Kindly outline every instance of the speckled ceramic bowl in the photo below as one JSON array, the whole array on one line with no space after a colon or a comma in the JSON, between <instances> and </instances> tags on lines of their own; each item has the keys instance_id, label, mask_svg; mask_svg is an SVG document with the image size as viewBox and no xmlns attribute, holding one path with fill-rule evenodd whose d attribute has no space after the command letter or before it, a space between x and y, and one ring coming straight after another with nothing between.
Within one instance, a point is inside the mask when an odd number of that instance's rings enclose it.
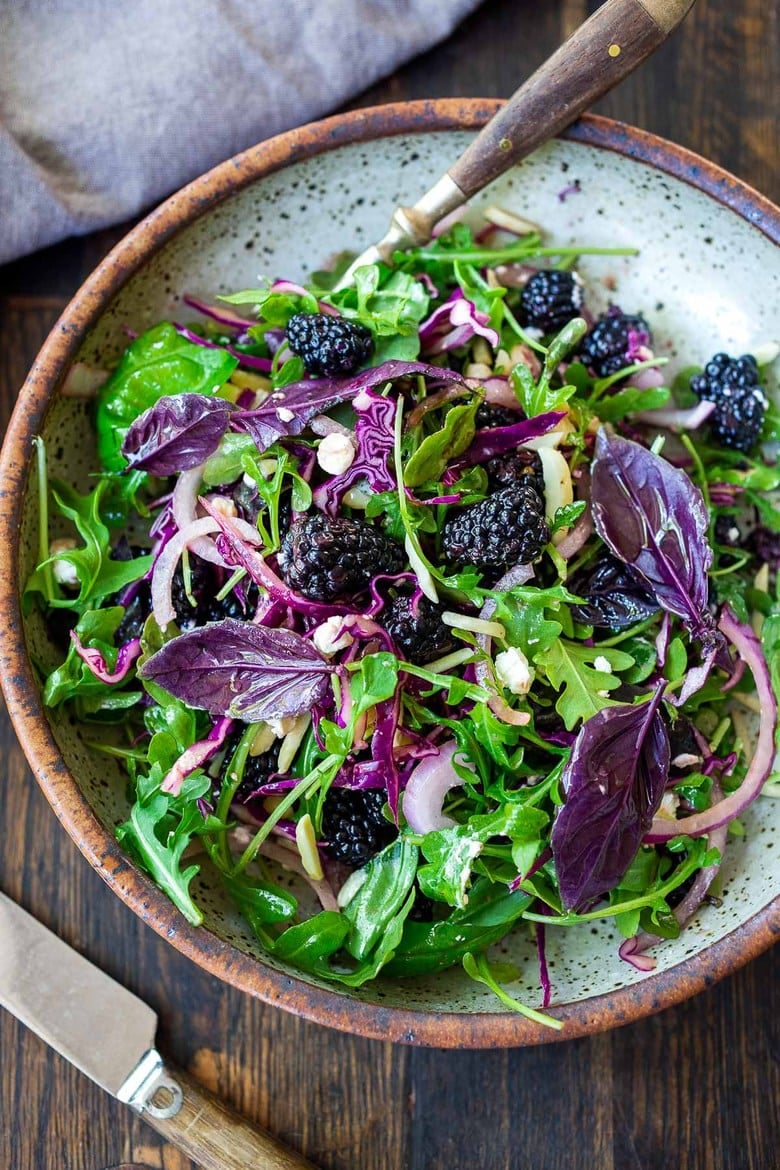
<instances>
[{"instance_id":1,"label":"speckled ceramic bowl","mask_svg":"<svg viewBox=\"0 0 780 1170\"><path fill-rule=\"evenodd\" d=\"M13 570L1 575L2 682L13 720L31 764L57 815L90 862L135 912L195 962L236 987L319 1022L368 1036L439 1046L482 1047L536 1043L554 1038L550 1032L502 1009L457 969L432 978L376 984L352 993L306 979L263 956L245 926L207 874L196 891L207 925L194 930L119 849L112 831L126 816L125 783L111 760L90 750L79 727L61 710L44 713L29 660L54 661L40 616L21 621L18 590L35 560L38 510L28 484L32 435L44 433L56 476L83 481L92 462L89 405L58 394L64 374L74 359L107 366L126 345L125 326L140 331L164 317L186 318L180 297L186 291L206 297L255 284L260 276L302 277L335 250L363 247L382 235L393 206L412 201L452 162L497 104L478 100L405 104L351 113L282 135L220 166L173 197L132 231L91 276L55 326L21 393L2 455L2 549ZM473 206L495 202L540 223L555 242L642 246L637 258L586 258L581 266L597 309L612 301L647 312L660 347L677 365L703 361L717 348L740 353L770 338L777 326L780 213L761 197L708 163L649 135L602 119L588 118L499 181ZM548 958L563 1039L626 1022L684 999L765 949L780 929L777 836L780 802L760 798L744 818L745 834L728 848L722 906L708 906L679 940L660 948L656 972L645 976L617 958L617 937L609 921L581 930L549 931ZM524 972L518 992L528 1003L538 1003L537 967L531 939L520 931L500 947ZM575 181L581 190L562 201L557 194Z\"/></svg>"}]
</instances>

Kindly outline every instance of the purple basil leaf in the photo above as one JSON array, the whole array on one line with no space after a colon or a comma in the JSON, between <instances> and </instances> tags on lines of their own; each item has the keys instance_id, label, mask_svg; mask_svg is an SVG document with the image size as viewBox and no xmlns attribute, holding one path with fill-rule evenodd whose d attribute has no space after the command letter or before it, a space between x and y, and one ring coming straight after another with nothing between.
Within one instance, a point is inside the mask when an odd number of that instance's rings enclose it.
<instances>
[{"instance_id":1,"label":"purple basil leaf","mask_svg":"<svg viewBox=\"0 0 780 1170\"><path fill-rule=\"evenodd\" d=\"M579 910L615 887L630 866L661 802L669 775L670 751L667 731L659 708L665 683L660 683L650 702L633 706L610 706L586 721L576 739L562 777L566 802L556 816L550 842L564 910Z\"/></svg>"},{"instance_id":2,"label":"purple basil leaf","mask_svg":"<svg viewBox=\"0 0 780 1170\"><path fill-rule=\"evenodd\" d=\"M473 440L467 451L456 461L451 463L444 477L445 482L453 484L463 469L485 462L494 456L515 450L520 444L549 432L565 417L565 412L552 411L503 427L499 427L477 431Z\"/></svg>"},{"instance_id":3,"label":"purple basil leaf","mask_svg":"<svg viewBox=\"0 0 780 1170\"><path fill-rule=\"evenodd\" d=\"M237 412L231 421L232 429L250 433L261 453L281 438L300 434L312 418L338 404L352 399L362 390L368 390L399 378L419 375L439 381L462 381L462 376L454 371L415 361L389 360L349 378L313 378L293 383L275 392L256 410Z\"/></svg>"},{"instance_id":4,"label":"purple basil leaf","mask_svg":"<svg viewBox=\"0 0 780 1170\"><path fill-rule=\"evenodd\" d=\"M234 408L228 401L196 393L183 393L161 398L134 421L129 428L122 444L122 453L127 459L130 468L144 470L158 476L167 476L199 466L216 450L227 428L230 415Z\"/></svg>"},{"instance_id":5,"label":"purple basil leaf","mask_svg":"<svg viewBox=\"0 0 780 1170\"><path fill-rule=\"evenodd\" d=\"M332 666L324 660L310 641L289 630L268 628L232 619L227 619L184 633L167 643L144 663L139 672L141 677L154 682L190 706L206 710L214 717L230 717L252 722L293 716L309 710L325 699Z\"/></svg>"},{"instance_id":6,"label":"purple basil leaf","mask_svg":"<svg viewBox=\"0 0 780 1170\"><path fill-rule=\"evenodd\" d=\"M602 428L598 432L592 469L591 504L596 530L612 553L636 572L653 592L662 608L681 618L691 634L710 646L716 640L713 620L707 609L708 592L707 571L712 562L712 552L707 540L709 518L703 498L686 474L635 442L608 433Z\"/></svg>"}]
</instances>

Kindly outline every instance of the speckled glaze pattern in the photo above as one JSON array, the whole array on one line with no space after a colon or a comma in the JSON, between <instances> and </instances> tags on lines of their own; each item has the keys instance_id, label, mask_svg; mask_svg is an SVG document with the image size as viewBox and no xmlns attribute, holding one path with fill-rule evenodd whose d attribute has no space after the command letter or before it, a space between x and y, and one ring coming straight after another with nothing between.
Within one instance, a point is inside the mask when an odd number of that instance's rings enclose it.
<instances>
[{"instance_id":1,"label":"speckled glaze pattern","mask_svg":"<svg viewBox=\"0 0 780 1170\"><path fill-rule=\"evenodd\" d=\"M68 364L75 359L101 365L111 364L126 343L125 327L140 331L162 318L188 319L180 300L184 291L209 298L278 274L297 279L344 247L360 249L382 234L393 206L411 201L444 170L497 106L476 100L415 103L355 112L283 135L232 159L183 190L147 218L106 258L61 317L26 381L3 448L0 476L0 540L13 569L0 583L2 681L11 714L28 758L55 812L90 862L139 915L195 962L243 990L325 1024L369 1036L445 1047L486 1047L529 1044L582 1035L637 1018L688 997L762 951L780 931L778 888L778 801L759 800L744 818L745 836L729 845L722 906L706 908L679 940L660 948L656 973L645 976L618 960L615 930L607 921L579 931L548 931L548 961L563 1032L556 1035L502 1009L457 969L429 979L381 983L350 993L306 980L264 956L215 882L198 878L196 895L206 914L206 927L194 930L122 853L112 834L127 812L124 779L114 762L85 745L81 729L62 711L43 713L28 655L51 665L58 659L40 616L33 613L22 628L18 589L35 561L37 522L34 494L27 489L32 435L46 436L53 474L85 484L93 446L88 405L57 394ZM702 160L647 134L590 116L496 183L472 205L501 204L542 225L550 240L564 244L639 245L638 257L587 257L580 266L595 309L613 302L645 312L672 367L703 361L717 348L741 353L774 336L780 292L776 245L780 240L780 213L763 198ZM539 1002L535 950L529 936L519 930L495 951L517 963L523 973L516 992L530 1003ZM576 180L581 191L562 200L557 194Z\"/></svg>"}]
</instances>

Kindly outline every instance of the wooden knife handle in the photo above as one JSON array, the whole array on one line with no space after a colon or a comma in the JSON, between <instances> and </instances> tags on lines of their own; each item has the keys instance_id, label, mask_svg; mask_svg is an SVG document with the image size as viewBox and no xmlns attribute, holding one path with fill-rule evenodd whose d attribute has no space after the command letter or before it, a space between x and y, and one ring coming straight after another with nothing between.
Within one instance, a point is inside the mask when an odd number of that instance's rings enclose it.
<instances>
[{"instance_id":1,"label":"wooden knife handle","mask_svg":"<svg viewBox=\"0 0 780 1170\"><path fill-rule=\"evenodd\" d=\"M668 37L693 5L694 0L607 0L514 94L448 172L467 199L507 169L565 128L580 114L627 76Z\"/></svg>"},{"instance_id":2,"label":"wooden knife handle","mask_svg":"<svg viewBox=\"0 0 780 1170\"><path fill-rule=\"evenodd\" d=\"M181 1090L181 1103L173 1116L167 1116L166 1099L170 1101L170 1091L164 1087L157 1090L140 1114L168 1142L179 1149L205 1170L316 1170L312 1163L278 1141L274 1137L250 1124L191 1078L187 1073L165 1062L165 1080Z\"/></svg>"}]
</instances>

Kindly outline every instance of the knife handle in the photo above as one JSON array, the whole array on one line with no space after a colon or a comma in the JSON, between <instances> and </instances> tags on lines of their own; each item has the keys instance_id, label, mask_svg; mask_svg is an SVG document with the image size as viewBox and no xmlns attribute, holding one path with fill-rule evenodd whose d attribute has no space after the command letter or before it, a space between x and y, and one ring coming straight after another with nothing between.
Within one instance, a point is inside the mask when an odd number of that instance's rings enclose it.
<instances>
[{"instance_id":1,"label":"knife handle","mask_svg":"<svg viewBox=\"0 0 780 1170\"><path fill-rule=\"evenodd\" d=\"M205 1170L316 1170L312 1163L278 1141L274 1137L250 1124L180 1069L167 1063L150 1097L133 1103L135 1109L168 1142L179 1149Z\"/></svg>"}]
</instances>

